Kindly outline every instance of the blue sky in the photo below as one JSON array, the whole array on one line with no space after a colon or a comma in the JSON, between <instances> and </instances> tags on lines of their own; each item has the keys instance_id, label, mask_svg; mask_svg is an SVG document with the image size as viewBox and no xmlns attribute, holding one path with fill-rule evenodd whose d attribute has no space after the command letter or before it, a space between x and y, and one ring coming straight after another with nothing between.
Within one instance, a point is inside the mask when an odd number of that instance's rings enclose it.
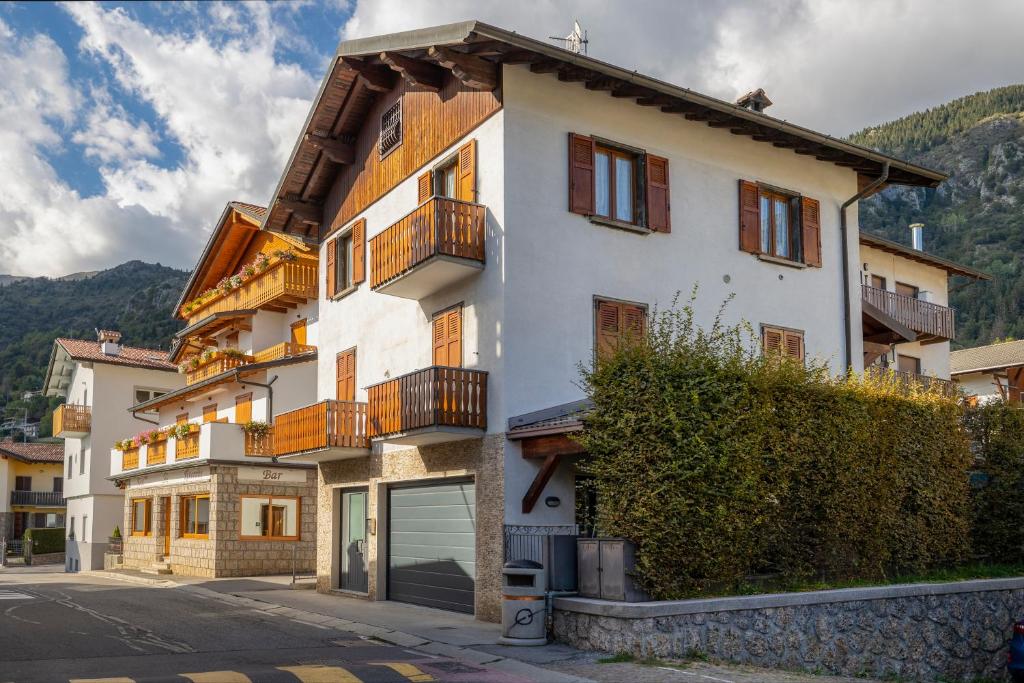
<instances>
[{"instance_id":1,"label":"blue sky","mask_svg":"<svg viewBox=\"0 0 1024 683\"><path fill-rule=\"evenodd\" d=\"M539 38L567 33L576 17L590 33L590 55L728 100L763 86L775 104L770 113L838 136L970 93L1023 80L1024 51L1019 48L1019 27L1024 24L1024 3L1012 0L698 0L447 0L442 4L411 0L298 0L290 3L0 3L0 273L50 276L109 267L133 258L190 269L225 202L235 199L265 205L300 130L312 98L339 40L476 18Z\"/></svg>"}]
</instances>

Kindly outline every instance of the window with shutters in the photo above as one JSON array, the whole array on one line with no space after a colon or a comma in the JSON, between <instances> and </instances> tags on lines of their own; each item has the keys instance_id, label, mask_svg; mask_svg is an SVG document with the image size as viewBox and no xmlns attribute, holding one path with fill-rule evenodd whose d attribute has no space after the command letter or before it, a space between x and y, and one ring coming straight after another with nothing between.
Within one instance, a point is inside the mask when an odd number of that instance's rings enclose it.
<instances>
[{"instance_id":1,"label":"window with shutters","mask_svg":"<svg viewBox=\"0 0 1024 683\"><path fill-rule=\"evenodd\" d=\"M779 356L803 363L805 358L804 339L803 331L796 330L774 326L762 325L761 331L762 337L762 345L765 355L772 356Z\"/></svg>"},{"instance_id":2,"label":"window with shutters","mask_svg":"<svg viewBox=\"0 0 1024 683\"><path fill-rule=\"evenodd\" d=\"M763 257L815 267L821 267L820 205L818 201L789 191L745 180L739 180L739 217L740 249Z\"/></svg>"},{"instance_id":3,"label":"window with shutters","mask_svg":"<svg viewBox=\"0 0 1024 683\"><path fill-rule=\"evenodd\" d=\"M356 377L356 347L352 348L338 353L336 357L336 399L340 401L355 401Z\"/></svg>"},{"instance_id":4,"label":"window with shutters","mask_svg":"<svg viewBox=\"0 0 1024 683\"><path fill-rule=\"evenodd\" d=\"M638 339L646 333L647 321L647 307L643 304L599 298L595 298L595 352L598 358L607 358L625 341Z\"/></svg>"},{"instance_id":5,"label":"window with shutters","mask_svg":"<svg viewBox=\"0 0 1024 683\"><path fill-rule=\"evenodd\" d=\"M887 281L885 277L880 276L872 274L870 277L870 286L882 290L887 290Z\"/></svg>"},{"instance_id":6,"label":"window with shutters","mask_svg":"<svg viewBox=\"0 0 1024 683\"><path fill-rule=\"evenodd\" d=\"M595 178L595 215L602 217L633 224L641 224L642 220L637 207L637 177L638 155L602 145L596 145L594 174Z\"/></svg>"},{"instance_id":7,"label":"window with shutters","mask_svg":"<svg viewBox=\"0 0 1024 683\"><path fill-rule=\"evenodd\" d=\"M235 397L235 422L238 424L245 424L252 421L252 393L248 392Z\"/></svg>"},{"instance_id":8,"label":"window with shutters","mask_svg":"<svg viewBox=\"0 0 1024 683\"><path fill-rule=\"evenodd\" d=\"M799 232L794 226L798 223L794 219L797 212L798 198L775 191L762 188L759 192L760 252L777 257L797 261L801 260Z\"/></svg>"},{"instance_id":9,"label":"window with shutters","mask_svg":"<svg viewBox=\"0 0 1024 683\"><path fill-rule=\"evenodd\" d=\"M435 314L432 321L432 365L450 367L461 367L463 362L462 337L462 306L460 305Z\"/></svg>"},{"instance_id":10,"label":"window with shutters","mask_svg":"<svg viewBox=\"0 0 1024 683\"><path fill-rule=\"evenodd\" d=\"M895 289L896 293L914 299L918 299L920 295L920 288L916 286L897 281L895 284Z\"/></svg>"},{"instance_id":11,"label":"window with shutters","mask_svg":"<svg viewBox=\"0 0 1024 683\"><path fill-rule=\"evenodd\" d=\"M359 219L328 243L327 252L327 298L339 297L352 291L365 280L366 260L366 219Z\"/></svg>"},{"instance_id":12,"label":"window with shutters","mask_svg":"<svg viewBox=\"0 0 1024 683\"><path fill-rule=\"evenodd\" d=\"M402 102L400 98L396 103L386 110L381 116L381 120L379 144L379 153L381 160L385 157L400 145L402 141Z\"/></svg>"},{"instance_id":13,"label":"window with shutters","mask_svg":"<svg viewBox=\"0 0 1024 683\"><path fill-rule=\"evenodd\" d=\"M217 422L217 404L214 403L203 406L202 411L203 419L203 423Z\"/></svg>"},{"instance_id":14,"label":"window with shutters","mask_svg":"<svg viewBox=\"0 0 1024 683\"><path fill-rule=\"evenodd\" d=\"M897 358L897 369L901 372L917 375L921 375L921 358L910 356L900 353Z\"/></svg>"}]
</instances>

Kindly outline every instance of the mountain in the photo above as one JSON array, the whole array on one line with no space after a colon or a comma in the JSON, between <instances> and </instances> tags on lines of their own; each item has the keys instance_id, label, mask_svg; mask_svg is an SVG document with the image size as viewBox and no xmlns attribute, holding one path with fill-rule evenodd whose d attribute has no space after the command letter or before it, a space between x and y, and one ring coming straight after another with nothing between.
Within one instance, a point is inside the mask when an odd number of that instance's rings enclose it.
<instances>
[{"instance_id":1,"label":"mountain","mask_svg":"<svg viewBox=\"0 0 1024 683\"><path fill-rule=\"evenodd\" d=\"M168 349L171 336L184 324L170 315L189 273L160 265L131 261L110 269L91 273L79 273L61 278L26 278L9 282L0 288L0 383L0 422L5 417L22 417L26 408L30 419L43 419L43 434L49 434L49 413L58 401L37 396L25 401L23 393L41 389L54 337L73 337L95 339L95 328L116 329L123 333L122 341L127 345Z\"/></svg>"},{"instance_id":2,"label":"mountain","mask_svg":"<svg viewBox=\"0 0 1024 683\"><path fill-rule=\"evenodd\" d=\"M4 274L0 273L0 287L16 282L23 281L30 278L23 276L17 276L8 274Z\"/></svg>"},{"instance_id":3,"label":"mountain","mask_svg":"<svg viewBox=\"0 0 1024 683\"><path fill-rule=\"evenodd\" d=\"M951 285L951 304L957 311L957 338L954 347L967 347L1008 338L1024 339L1024 85L1013 85L971 95L882 125L867 128L848 137L853 142L950 174L950 178L935 190L892 187L861 203L860 222L862 229L909 244L909 223L925 223L925 250L993 274L995 281L963 285L954 281Z\"/></svg>"}]
</instances>

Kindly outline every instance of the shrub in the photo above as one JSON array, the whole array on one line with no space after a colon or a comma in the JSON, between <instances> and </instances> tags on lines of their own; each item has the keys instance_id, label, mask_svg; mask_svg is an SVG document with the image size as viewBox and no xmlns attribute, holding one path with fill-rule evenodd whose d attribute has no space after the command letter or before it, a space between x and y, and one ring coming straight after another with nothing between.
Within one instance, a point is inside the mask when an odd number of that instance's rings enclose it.
<instances>
[{"instance_id":1,"label":"shrub","mask_svg":"<svg viewBox=\"0 0 1024 683\"><path fill-rule=\"evenodd\" d=\"M623 343L611 357L581 368L583 383L596 406L579 438L591 457L580 466L596 485L598 526L603 533L627 537L638 543L636 580L657 599L671 599L739 588L750 574L774 574L782 580L882 578L895 571L916 571L959 561L967 552L969 524L966 470L971 458L959 423L960 409L956 400L915 388L909 391L892 379L832 378L820 363L801 364L759 353L748 325L724 326L720 315L706 331L694 323L693 298L688 305L652 315L647 337Z\"/></svg>"},{"instance_id":2,"label":"shrub","mask_svg":"<svg viewBox=\"0 0 1024 683\"><path fill-rule=\"evenodd\" d=\"M25 543L32 543L32 554L60 553L65 551L65 528L31 528L25 531L24 537Z\"/></svg>"},{"instance_id":3,"label":"shrub","mask_svg":"<svg viewBox=\"0 0 1024 683\"><path fill-rule=\"evenodd\" d=\"M973 506L972 535L974 553L993 561L1004 562L1024 562L1024 530L1019 511L1024 508L1024 441L1021 437L1024 432L1024 411L1002 401L967 409L965 420L972 439L976 463L975 480L979 483L972 492Z\"/></svg>"}]
</instances>

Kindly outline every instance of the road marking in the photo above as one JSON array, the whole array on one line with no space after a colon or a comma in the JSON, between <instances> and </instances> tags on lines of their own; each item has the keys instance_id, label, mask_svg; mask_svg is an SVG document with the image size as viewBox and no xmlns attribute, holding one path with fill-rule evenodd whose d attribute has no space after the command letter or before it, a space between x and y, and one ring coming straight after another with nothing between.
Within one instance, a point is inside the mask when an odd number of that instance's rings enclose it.
<instances>
[{"instance_id":1,"label":"road marking","mask_svg":"<svg viewBox=\"0 0 1024 683\"><path fill-rule=\"evenodd\" d=\"M251 679L247 676L239 672L233 671L213 671L211 672L189 673L178 674L181 676L187 678L195 683L251 683Z\"/></svg>"},{"instance_id":2,"label":"road marking","mask_svg":"<svg viewBox=\"0 0 1024 683\"><path fill-rule=\"evenodd\" d=\"M720 678L708 675L685 671L671 667L658 666L657 668L668 671L673 671L673 672L688 676L692 676L723 683L736 683L728 679Z\"/></svg>"},{"instance_id":3,"label":"road marking","mask_svg":"<svg viewBox=\"0 0 1024 683\"><path fill-rule=\"evenodd\" d=\"M376 665L389 667L410 681L417 683L427 683L438 680L431 675L422 671L417 667L411 664L403 662L394 662L392 663L376 663Z\"/></svg>"},{"instance_id":4,"label":"road marking","mask_svg":"<svg viewBox=\"0 0 1024 683\"><path fill-rule=\"evenodd\" d=\"M315 665L307 665L305 666L276 667L280 670L290 673L304 683L362 683L361 679L356 677L345 669L338 667Z\"/></svg>"},{"instance_id":5,"label":"road marking","mask_svg":"<svg viewBox=\"0 0 1024 683\"><path fill-rule=\"evenodd\" d=\"M135 683L134 679L125 677L114 677L112 678L86 679L71 679L68 683Z\"/></svg>"},{"instance_id":6,"label":"road marking","mask_svg":"<svg viewBox=\"0 0 1024 683\"><path fill-rule=\"evenodd\" d=\"M0 600L18 600L35 599L36 596L14 591L6 591L0 590Z\"/></svg>"}]
</instances>

